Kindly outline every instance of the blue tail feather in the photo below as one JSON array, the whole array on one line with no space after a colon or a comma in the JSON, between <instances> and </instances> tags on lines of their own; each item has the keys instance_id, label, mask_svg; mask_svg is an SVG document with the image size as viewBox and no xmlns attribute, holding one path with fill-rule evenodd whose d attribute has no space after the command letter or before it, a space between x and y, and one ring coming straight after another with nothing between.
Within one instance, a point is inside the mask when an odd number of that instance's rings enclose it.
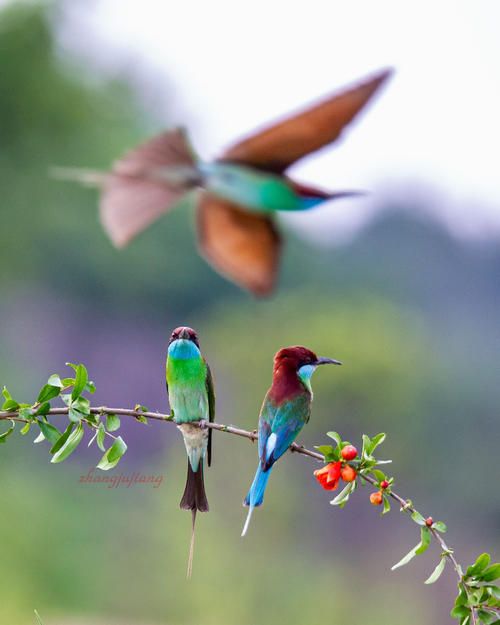
<instances>
[{"instance_id":1,"label":"blue tail feather","mask_svg":"<svg viewBox=\"0 0 500 625\"><path fill-rule=\"evenodd\" d=\"M265 489L272 469L272 465L267 471L263 470L261 465L259 465L249 492L243 503L243 505L250 507L245 525L243 529L242 535L243 537L246 533L254 507L262 506Z\"/></svg>"}]
</instances>

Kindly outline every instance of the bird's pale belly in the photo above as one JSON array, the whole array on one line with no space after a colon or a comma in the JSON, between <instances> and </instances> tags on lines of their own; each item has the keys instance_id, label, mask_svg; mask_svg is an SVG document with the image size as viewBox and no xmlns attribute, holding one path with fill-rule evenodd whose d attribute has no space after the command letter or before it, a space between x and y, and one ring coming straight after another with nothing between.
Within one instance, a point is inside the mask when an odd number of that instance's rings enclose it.
<instances>
[{"instance_id":1,"label":"bird's pale belly","mask_svg":"<svg viewBox=\"0 0 500 625\"><path fill-rule=\"evenodd\" d=\"M182 432L187 454L193 470L195 472L197 471L200 459L204 457L207 449L209 432L208 428L203 429L198 426L191 423L183 423L177 426Z\"/></svg>"}]
</instances>

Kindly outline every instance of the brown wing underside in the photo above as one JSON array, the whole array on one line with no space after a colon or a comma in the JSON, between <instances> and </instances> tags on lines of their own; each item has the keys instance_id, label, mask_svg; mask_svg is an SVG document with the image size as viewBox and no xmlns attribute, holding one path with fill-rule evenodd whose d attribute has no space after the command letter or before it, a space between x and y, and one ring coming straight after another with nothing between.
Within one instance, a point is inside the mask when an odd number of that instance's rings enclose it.
<instances>
[{"instance_id":1,"label":"brown wing underside","mask_svg":"<svg viewBox=\"0 0 500 625\"><path fill-rule=\"evenodd\" d=\"M103 226L115 246L123 247L135 236L172 207L175 202L186 192L186 188L168 188L165 183L154 178L155 169L173 166L192 166L195 161L182 128L164 132L135 148L114 163L112 170L103 183L100 205L100 215Z\"/></svg>"},{"instance_id":2,"label":"brown wing underside","mask_svg":"<svg viewBox=\"0 0 500 625\"><path fill-rule=\"evenodd\" d=\"M376 91L391 74L391 70L386 70L362 83L337 94L302 112L257 133L229 148L222 156L220 160L241 163L281 174L296 161L337 139L343 129L367 103Z\"/></svg>"},{"instance_id":3,"label":"brown wing underside","mask_svg":"<svg viewBox=\"0 0 500 625\"><path fill-rule=\"evenodd\" d=\"M246 211L234 204L220 199L203 191L199 200L197 222L199 251L216 270L240 286L259 296L269 295L274 289L279 261L281 239L272 220L266 215Z\"/></svg>"}]
</instances>

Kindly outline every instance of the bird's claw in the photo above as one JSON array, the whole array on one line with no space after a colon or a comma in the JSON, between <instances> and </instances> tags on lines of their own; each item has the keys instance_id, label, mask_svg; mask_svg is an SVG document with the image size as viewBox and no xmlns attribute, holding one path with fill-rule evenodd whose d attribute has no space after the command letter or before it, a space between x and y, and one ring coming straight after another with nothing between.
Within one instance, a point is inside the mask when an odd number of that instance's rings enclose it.
<instances>
[{"instance_id":1,"label":"bird's claw","mask_svg":"<svg viewBox=\"0 0 500 625\"><path fill-rule=\"evenodd\" d=\"M199 424L199 428L203 430L206 429L207 429L207 421L205 419L201 419L198 423Z\"/></svg>"}]
</instances>

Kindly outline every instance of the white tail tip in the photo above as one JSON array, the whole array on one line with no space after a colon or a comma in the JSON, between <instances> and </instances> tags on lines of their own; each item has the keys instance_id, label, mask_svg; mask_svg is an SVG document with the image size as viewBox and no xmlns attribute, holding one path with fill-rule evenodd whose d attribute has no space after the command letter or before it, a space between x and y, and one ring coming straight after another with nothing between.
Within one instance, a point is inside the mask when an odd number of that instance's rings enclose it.
<instances>
[{"instance_id":1,"label":"white tail tip","mask_svg":"<svg viewBox=\"0 0 500 625\"><path fill-rule=\"evenodd\" d=\"M248 529L252 514L254 508L251 506L249 509L247 517L241 534L241 537L244 537L246 534Z\"/></svg>"}]
</instances>

